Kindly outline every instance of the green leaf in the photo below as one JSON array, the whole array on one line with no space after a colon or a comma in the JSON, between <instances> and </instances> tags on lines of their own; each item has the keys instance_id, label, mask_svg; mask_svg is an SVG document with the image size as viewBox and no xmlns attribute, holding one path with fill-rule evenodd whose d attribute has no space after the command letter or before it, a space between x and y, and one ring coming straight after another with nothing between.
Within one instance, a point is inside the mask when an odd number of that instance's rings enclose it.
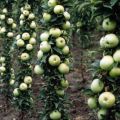
<instances>
[{"instance_id":1,"label":"green leaf","mask_svg":"<svg viewBox=\"0 0 120 120\"><path fill-rule=\"evenodd\" d=\"M113 6L119 1L117 0L111 0L110 2L111 6Z\"/></svg>"}]
</instances>

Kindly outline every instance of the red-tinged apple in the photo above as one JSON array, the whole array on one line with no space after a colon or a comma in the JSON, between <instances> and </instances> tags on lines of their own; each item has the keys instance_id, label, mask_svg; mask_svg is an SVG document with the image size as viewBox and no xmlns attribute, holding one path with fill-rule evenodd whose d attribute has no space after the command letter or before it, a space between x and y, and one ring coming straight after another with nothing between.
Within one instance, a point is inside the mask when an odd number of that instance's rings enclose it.
<instances>
[{"instance_id":1,"label":"red-tinged apple","mask_svg":"<svg viewBox=\"0 0 120 120\"><path fill-rule=\"evenodd\" d=\"M98 120L104 120L106 117L107 113L107 109L102 108L102 109L99 110L97 114L98 118Z\"/></svg>"},{"instance_id":2,"label":"red-tinged apple","mask_svg":"<svg viewBox=\"0 0 120 120\"><path fill-rule=\"evenodd\" d=\"M43 75L44 71L44 70L41 66L37 65L36 65L34 69L34 73L38 75Z\"/></svg>"},{"instance_id":3,"label":"red-tinged apple","mask_svg":"<svg viewBox=\"0 0 120 120\"><path fill-rule=\"evenodd\" d=\"M21 91L25 91L29 88L28 87L26 83L21 83L19 87L19 88Z\"/></svg>"},{"instance_id":4,"label":"red-tinged apple","mask_svg":"<svg viewBox=\"0 0 120 120\"><path fill-rule=\"evenodd\" d=\"M8 32L7 35L7 37L12 38L14 36L13 32Z\"/></svg>"},{"instance_id":5,"label":"red-tinged apple","mask_svg":"<svg viewBox=\"0 0 120 120\"><path fill-rule=\"evenodd\" d=\"M44 21L49 22L51 19L51 14L47 13L43 13L43 17Z\"/></svg>"},{"instance_id":6,"label":"red-tinged apple","mask_svg":"<svg viewBox=\"0 0 120 120\"><path fill-rule=\"evenodd\" d=\"M67 46L63 47L62 52L64 55L68 55L70 51L69 47L66 45Z\"/></svg>"},{"instance_id":7,"label":"red-tinged apple","mask_svg":"<svg viewBox=\"0 0 120 120\"><path fill-rule=\"evenodd\" d=\"M27 10L23 10L23 15L25 16L29 16L29 11Z\"/></svg>"},{"instance_id":8,"label":"red-tinged apple","mask_svg":"<svg viewBox=\"0 0 120 120\"><path fill-rule=\"evenodd\" d=\"M104 84L102 80L98 79L94 79L92 82L91 86L91 90L95 93L98 93L102 91L104 87Z\"/></svg>"},{"instance_id":9,"label":"red-tinged apple","mask_svg":"<svg viewBox=\"0 0 120 120\"><path fill-rule=\"evenodd\" d=\"M58 28L51 28L49 32L50 36L51 34L52 36L57 38L60 37L61 33L62 35L62 31Z\"/></svg>"},{"instance_id":10,"label":"red-tinged apple","mask_svg":"<svg viewBox=\"0 0 120 120\"><path fill-rule=\"evenodd\" d=\"M44 42L41 42L40 46L40 50L44 51L42 52L45 53L46 53L50 51L51 49L51 45L46 41L42 41Z\"/></svg>"},{"instance_id":11,"label":"red-tinged apple","mask_svg":"<svg viewBox=\"0 0 120 120\"><path fill-rule=\"evenodd\" d=\"M63 48L65 46L66 42L64 38L60 37L59 36L56 40L56 46L59 48Z\"/></svg>"},{"instance_id":12,"label":"red-tinged apple","mask_svg":"<svg viewBox=\"0 0 120 120\"><path fill-rule=\"evenodd\" d=\"M116 50L116 51L113 55L113 57L114 61L119 63L120 61L120 49Z\"/></svg>"},{"instance_id":13,"label":"red-tinged apple","mask_svg":"<svg viewBox=\"0 0 120 120\"><path fill-rule=\"evenodd\" d=\"M63 14L66 20L69 20L71 16L70 15L66 10Z\"/></svg>"},{"instance_id":14,"label":"red-tinged apple","mask_svg":"<svg viewBox=\"0 0 120 120\"><path fill-rule=\"evenodd\" d=\"M49 35L49 33L47 32L45 32L41 34L40 37L41 41L48 41Z\"/></svg>"},{"instance_id":15,"label":"red-tinged apple","mask_svg":"<svg viewBox=\"0 0 120 120\"><path fill-rule=\"evenodd\" d=\"M71 25L69 21L65 21L67 22L63 24L63 29L65 30L70 29Z\"/></svg>"},{"instance_id":16,"label":"red-tinged apple","mask_svg":"<svg viewBox=\"0 0 120 120\"><path fill-rule=\"evenodd\" d=\"M94 109L98 108L97 107L97 99L94 97L90 97L87 102L89 107L89 108Z\"/></svg>"},{"instance_id":17,"label":"red-tinged apple","mask_svg":"<svg viewBox=\"0 0 120 120\"><path fill-rule=\"evenodd\" d=\"M30 76L25 76L24 81L24 83L29 84L33 83L32 82L32 77Z\"/></svg>"},{"instance_id":18,"label":"red-tinged apple","mask_svg":"<svg viewBox=\"0 0 120 120\"><path fill-rule=\"evenodd\" d=\"M117 77L119 77L120 75L120 68L118 67L114 67L114 69L113 67L109 73L110 76L114 78Z\"/></svg>"},{"instance_id":19,"label":"red-tinged apple","mask_svg":"<svg viewBox=\"0 0 120 120\"><path fill-rule=\"evenodd\" d=\"M101 94L100 93L99 99L99 103L101 107L106 108L112 108L110 107L114 106L115 102L115 96L110 92L105 92Z\"/></svg>"},{"instance_id":20,"label":"red-tinged apple","mask_svg":"<svg viewBox=\"0 0 120 120\"><path fill-rule=\"evenodd\" d=\"M116 21L114 20L109 19L111 18L108 18L104 19L104 20L102 24L102 26L104 30L109 32L110 31L116 30L115 29L117 25Z\"/></svg>"},{"instance_id":21,"label":"red-tinged apple","mask_svg":"<svg viewBox=\"0 0 120 120\"><path fill-rule=\"evenodd\" d=\"M59 56L57 55L52 55L50 56L48 61L51 66L58 66L60 64L61 60Z\"/></svg>"},{"instance_id":22,"label":"red-tinged apple","mask_svg":"<svg viewBox=\"0 0 120 120\"><path fill-rule=\"evenodd\" d=\"M113 57L109 55L104 56L101 60L100 63L100 65L101 69L106 70L110 70L112 67L114 63Z\"/></svg>"},{"instance_id":23,"label":"red-tinged apple","mask_svg":"<svg viewBox=\"0 0 120 120\"><path fill-rule=\"evenodd\" d=\"M34 45L36 44L36 40L34 37L30 38L29 43L29 44Z\"/></svg>"},{"instance_id":24,"label":"red-tinged apple","mask_svg":"<svg viewBox=\"0 0 120 120\"><path fill-rule=\"evenodd\" d=\"M28 19L32 20L35 19L35 15L32 13L30 13L28 17Z\"/></svg>"},{"instance_id":25,"label":"red-tinged apple","mask_svg":"<svg viewBox=\"0 0 120 120\"><path fill-rule=\"evenodd\" d=\"M35 21L32 21L30 25L30 28L35 29L36 28L36 24Z\"/></svg>"},{"instance_id":26,"label":"red-tinged apple","mask_svg":"<svg viewBox=\"0 0 120 120\"><path fill-rule=\"evenodd\" d=\"M19 88L15 88L13 91L13 95L16 97L20 95Z\"/></svg>"},{"instance_id":27,"label":"red-tinged apple","mask_svg":"<svg viewBox=\"0 0 120 120\"><path fill-rule=\"evenodd\" d=\"M18 39L20 40L17 40L16 44L18 47L22 47L26 44L25 43L22 39Z\"/></svg>"},{"instance_id":28,"label":"red-tinged apple","mask_svg":"<svg viewBox=\"0 0 120 120\"><path fill-rule=\"evenodd\" d=\"M64 10L64 7L61 5L56 5L54 8L54 13L57 14L63 14Z\"/></svg>"},{"instance_id":29,"label":"red-tinged apple","mask_svg":"<svg viewBox=\"0 0 120 120\"><path fill-rule=\"evenodd\" d=\"M37 54L38 61L39 59L40 61L43 56L43 53L40 49Z\"/></svg>"},{"instance_id":30,"label":"red-tinged apple","mask_svg":"<svg viewBox=\"0 0 120 120\"><path fill-rule=\"evenodd\" d=\"M22 34L22 39L25 40L29 40L30 38L30 34L26 32Z\"/></svg>"},{"instance_id":31,"label":"red-tinged apple","mask_svg":"<svg viewBox=\"0 0 120 120\"><path fill-rule=\"evenodd\" d=\"M30 55L27 53L22 53L20 57L22 61L26 61L30 59Z\"/></svg>"},{"instance_id":32,"label":"red-tinged apple","mask_svg":"<svg viewBox=\"0 0 120 120\"><path fill-rule=\"evenodd\" d=\"M56 94L60 96L64 96L65 93L64 90L58 89L57 91L56 89Z\"/></svg>"},{"instance_id":33,"label":"red-tinged apple","mask_svg":"<svg viewBox=\"0 0 120 120\"><path fill-rule=\"evenodd\" d=\"M65 79L61 80L61 82L60 82L62 87L64 88L68 88L69 84L68 80L63 80Z\"/></svg>"},{"instance_id":34,"label":"red-tinged apple","mask_svg":"<svg viewBox=\"0 0 120 120\"><path fill-rule=\"evenodd\" d=\"M26 50L30 51L33 50L33 45L29 44L26 45Z\"/></svg>"},{"instance_id":35,"label":"red-tinged apple","mask_svg":"<svg viewBox=\"0 0 120 120\"><path fill-rule=\"evenodd\" d=\"M61 63L58 68L58 69L61 74L65 74L69 73L70 69L69 66L64 63Z\"/></svg>"},{"instance_id":36,"label":"red-tinged apple","mask_svg":"<svg viewBox=\"0 0 120 120\"><path fill-rule=\"evenodd\" d=\"M50 119L53 120L60 120L62 115L61 114L58 110L55 110L51 112L50 115Z\"/></svg>"},{"instance_id":37,"label":"red-tinged apple","mask_svg":"<svg viewBox=\"0 0 120 120\"><path fill-rule=\"evenodd\" d=\"M48 2L48 6L51 7L53 7L57 5L57 0L49 0Z\"/></svg>"}]
</instances>

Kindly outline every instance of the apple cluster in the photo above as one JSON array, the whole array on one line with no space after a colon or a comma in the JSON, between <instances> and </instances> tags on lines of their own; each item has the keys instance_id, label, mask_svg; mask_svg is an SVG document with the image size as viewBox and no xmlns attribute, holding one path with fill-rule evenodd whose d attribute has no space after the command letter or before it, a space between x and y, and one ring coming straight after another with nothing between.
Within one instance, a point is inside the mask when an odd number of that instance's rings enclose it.
<instances>
[{"instance_id":1,"label":"apple cluster","mask_svg":"<svg viewBox=\"0 0 120 120\"><path fill-rule=\"evenodd\" d=\"M110 109L112 109L115 105L117 101L117 99L115 96L114 92L115 92L113 87L112 86L113 84L117 84L117 78L120 77L120 69L119 65L120 59L120 50L118 46L119 46L119 38L115 33L114 35L115 28L116 30L117 25L116 21L110 18L107 18L103 20L102 26L105 31L109 33L108 34L101 38L100 41L100 45L101 47L104 51L103 58L101 59L99 64L101 77L99 78L98 77L94 79L91 85L91 90L94 94L93 96L88 99L88 106L92 109L99 109L98 114L98 118L99 120L103 120L104 119L108 117L106 116L110 116ZM112 80L113 82L110 81ZM98 100L97 98L98 96ZM113 112L112 110L111 112Z\"/></svg>"},{"instance_id":2,"label":"apple cluster","mask_svg":"<svg viewBox=\"0 0 120 120\"><path fill-rule=\"evenodd\" d=\"M69 30L71 26L69 21L70 17L70 14L66 11L64 6L62 5L61 5L60 1L56 0L49 0L47 3L47 9L43 9L43 25L45 26L45 30L41 33L40 38L41 43L40 44L40 50L39 50L37 55L38 59L38 64L35 66L34 71L37 75L42 75L43 77L46 81L45 83L47 87L45 89L46 95L47 93L45 100L47 103L45 110L49 109L46 113L48 119L54 120L63 119L64 119L64 113L60 108L64 105L60 106L59 103L61 104L60 99L63 99L65 95L65 91L68 87L69 84L65 77L65 75L69 73L70 69L69 64L69 56L70 50L68 44L69 40L68 35L68 30ZM56 105L54 104L58 104L58 106L54 106ZM57 103L56 102L55 98L57 99ZM50 9L50 11L46 10L49 9ZM56 22L60 21L59 22L59 23ZM48 102L52 101L51 102L51 103ZM52 21L55 20L54 22Z\"/></svg>"},{"instance_id":3,"label":"apple cluster","mask_svg":"<svg viewBox=\"0 0 120 120\"><path fill-rule=\"evenodd\" d=\"M19 33L21 33L16 36L16 47L18 51L18 60L19 64L18 73L16 76L16 81L14 87L13 93L14 97L14 100L20 100L18 101L19 103L21 99L22 101L21 106L18 106L22 109L26 108L25 107L25 103L27 105L28 103L28 107L30 106L31 102L32 101L33 101L30 93L31 89L30 90L33 79L32 81L32 65L31 65L33 49L34 49L34 45L36 44L36 25L37 27L35 20L35 14L32 12L31 5L30 6L27 2L24 7L21 7L20 21L19 25L20 27Z\"/></svg>"}]
</instances>

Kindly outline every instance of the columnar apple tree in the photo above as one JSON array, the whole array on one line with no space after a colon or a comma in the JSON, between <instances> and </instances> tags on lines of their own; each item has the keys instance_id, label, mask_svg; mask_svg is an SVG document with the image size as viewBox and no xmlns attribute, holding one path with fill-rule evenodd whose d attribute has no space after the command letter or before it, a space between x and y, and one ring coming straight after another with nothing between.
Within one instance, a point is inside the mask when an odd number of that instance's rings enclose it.
<instances>
[{"instance_id":1,"label":"columnar apple tree","mask_svg":"<svg viewBox=\"0 0 120 120\"><path fill-rule=\"evenodd\" d=\"M11 86L14 82L14 70L12 68L12 45L14 41L14 33L16 28L16 24L12 17L11 13L12 9L12 2L0 1L0 5L1 9L0 14L0 34L2 46L2 50L0 60L0 83L2 83L3 87L1 87L1 89L7 100L6 101L7 103L10 99L11 95L10 88L10 84Z\"/></svg>"},{"instance_id":2,"label":"columnar apple tree","mask_svg":"<svg viewBox=\"0 0 120 120\"><path fill-rule=\"evenodd\" d=\"M19 33L16 37L16 49L18 52L18 68L16 68L16 80L14 86L13 94L14 98L13 98L16 105L22 112L25 112L31 108L33 103L32 92L31 88L32 80L32 66L31 64L33 57L32 58L34 46L36 43L36 29L35 14L33 13L31 5L26 2L21 8L20 11L21 11L19 19L19 29L18 33Z\"/></svg>"},{"instance_id":3,"label":"columnar apple tree","mask_svg":"<svg viewBox=\"0 0 120 120\"><path fill-rule=\"evenodd\" d=\"M41 120L46 120L50 119L53 120L68 119L67 107L66 103L67 103L65 91L68 87L69 84L65 77L65 75L69 73L70 69L69 64L69 45L68 47L69 39L70 19L70 15L67 8L68 2L67 0L66 1L62 0L63 1L57 0L50 0L43 3L43 18L41 21L42 24L44 29L40 36L40 50L39 50L37 55L38 59L38 64L35 66L34 71L37 74L42 76L45 83L40 93L41 99L43 100L44 104L44 109L42 113L41 114Z\"/></svg>"},{"instance_id":4,"label":"columnar apple tree","mask_svg":"<svg viewBox=\"0 0 120 120\"><path fill-rule=\"evenodd\" d=\"M119 20L120 22L119 12L120 2L116 0L115 1L111 0L107 0L109 1L99 1L99 3L95 4L97 2L93 1L92 2L96 7L95 15L98 15L98 12L103 18L102 27L105 32L105 34L100 40L100 45L101 49L103 52L103 56L99 62L94 63L94 66L96 71L94 75L94 79L91 85L91 96L88 100L88 104L90 108L95 109L97 110L98 118L100 120L118 120L116 119L120 118L120 83L119 79L120 75L120 64L119 66L120 60L120 41L119 37L120 33L120 28L119 30L120 25Z\"/></svg>"}]
</instances>

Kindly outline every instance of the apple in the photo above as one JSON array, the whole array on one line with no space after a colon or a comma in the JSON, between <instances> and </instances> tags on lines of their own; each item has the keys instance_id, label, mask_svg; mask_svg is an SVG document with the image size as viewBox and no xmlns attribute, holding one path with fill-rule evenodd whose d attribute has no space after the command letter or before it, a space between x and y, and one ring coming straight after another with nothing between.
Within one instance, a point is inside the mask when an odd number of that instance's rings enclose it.
<instances>
[{"instance_id":1,"label":"apple","mask_svg":"<svg viewBox=\"0 0 120 120\"><path fill-rule=\"evenodd\" d=\"M76 26L81 28L83 25L84 24L80 21L79 20L76 24Z\"/></svg>"},{"instance_id":2,"label":"apple","mask_svg":"<svg viewBox=\"0 0 120 120\"><path fill-rule=\"evenodd\" d=\"M31 8L32 7L28 4L26 4L24 8L26 9L24 10L30 10Z\"/></svg>"},{"instance_id":3,"label":"apple","mask_svg":"<svg viewBox=\"0 0 120 120\"><path fill-rule=\"evenodd\" d=\"M60 37L61 33L62 35L62 31L58 28L51 28L49 32L50 36L51 34L52 36L57 38Z\"/></svg>"},{"instance_id":4,"label":"apple","mask_svg":"<svg viewBox=\"0 0 120 120\"><path fill-rule=\"evenodd\" d=\"M51 14L47 13L43 13L43 17L44 21L49 22L51 19Z\"/></svg>"},{"instance_id":5,"label":"apple","mask_svg":"<svg viewBox=\"0 0 120 120\"><path fill-rule=\"evenodd\" d=\"M16 40L18 40L22 37L21 36L20 34L16 36Z\"/></svg>"},{"instance_id":6,"label":"apple","mask_svg":"<svg viewBox=\"0 0 120 120\"><path fill-rule=\"evenodd\" d=\"M25 91L29 88L28 87L26 83L21 83L19 87L19 88L21 91Z\"/></svg>"},{"instance_id":7,"label":"apple","mask_svg":"<svg viewBox=\"0 0 120 120\"><path fill-rule=\"evenodd\" d=\"M13 91L13 95L16 97L19 96L20 92L19 93L19 88L15 88Z\"/></svg>"},{"instance_id":8,"label":"apple","mask_svg":"<svg viewBox=\"0 0 120 120\"><path fill-rule=\"evenodd\" d=\"M114 61L119 63L120 61L120 49L116 50L116 51L113 55L113 57Z\"/></svg>"},{"instance_id":9,"label":"apple","mask_svg":"<svg viewBox=\"0 0 120 120\"><path fill-rule=\"evenodd\" d=\"M64 63L61 63L58 68L58 69L61 74L65 74L69 73L70 69L69 66Z\"/></svg>"},{"instance_id":10,"label":"apple","mask_svg":"<svg viewBox=\"0 0 120 120\"><path fill-rule=\"evenodd\" d=\"M25 76L24 81L24 83L29 84L33 83L32 82L32 77L30 76Z\"/></svg>"},{"instance_id":11,"label":"apple","mask_svg":"<svg viewBox=\"0 0 120 120\"><path fill-rule=\"evenodd\" d=\"M1 11L5 14L9 13L8 12L7 8L5 8Z\"/></svg>"},{"instance_id":12,"label":"apple","mask_svg":"<svg viewBox=\"0 0 120 120\"><path fill-rule=\"evenodd\" d=\"M89 108L94 109L98 108L97 107L97 101L95 97L91 97L89 98L87 103L88 103Z\"/></svg>"},{"instance_id":13,"label":"apple","mask_svg":"<svg viewBox=\"0 0 120 120\"><path fill-rule=\"evenodd\" d=\"M110 76L112 77L116 77L120 76L120 68L116 67L114 67L114 69L113 67L109 73Z\"/></svg>"},{"instance_id":14,"label":"apple","mask_svg":"<svg viewBox=\"0 0 120 120\"><path fill-rule=\"evenodd\" d=\"M59 48L63 48L65 46L66 42L64 38L60 37L59 36L56 40L56 46Z\"/></svg>"},{"instance_id":15,"label":"apple","mask_svg":"<svg viewBox=\"0 0 120 120\"><path fill-rule=\"evenodd\" d=\"M25 44L25 42L21 39L17 40L16 46L17 45L19 47L23 47Z\"/></svg>"},{"instance_id":16,"label":"apple","mask_svg":"<svg viewBox=\"0 0 120 120\"><path fill-rule=\"evenodd\" d=\"M35 15L32 13L30 13L28 17L28 19L32 20L35 19Z\"/></svg>"},{"instance_id":17,"label":"apple","mask_svg":"<svg viewBox=\"0 0 120 120\"><path fill-rule=\"evenodd\" d=\"M53 120L60 120L62 115L61 114L58 110L55 110L51 112L50 115L50 119Z\"/></svg>"},{"instance_id":18,"label":"apple","mask_svg":"<svg viewBox=\"0 0 120 120\"><path fill-rule=\"evenodd\" d=\"M31 37L29 41L29 44L34 45L36 44L36 39L33 37Z\"/></svg>"},{"instance_id":19,"label":"apple","mask_svg":"<svg viewBox=\"0 0 120 120\"><path fill-rule=\"evenodd\" d=\"M23 20L20 20L20 25L23 26L24 22Z\"/></svg>"},{"instance_id":20,"label":"apple","mask_svg":"<svg viewBox=\"0 0 120 120\"><path fill-rule=\"evenodd\" d=\"M3 20L5 20L6 17L3 13L1 16L0 14L0 19Z\"/></svg>"},{"instance_id":21,"label":"apple","mask_svg":"<svg viewBox=\"0 0 120 120\"><path fill-rule=\"evenodd\" d=\"M32 35L33 38L36 38L37 36L36 32L33 32Z\"/></svg>"},{"instance_id":22,"label":"apple","mask_svg":"<svg viewBox=\"0 0 120 120\"><path fill-rule=\"evenodd\" d=\"M110 107L114 106L115 102L115 96L110 92L105 92L101 94L100 93L99 99L99 103L101 107L106 108L112 108Z\"/></svg>"},{"instance_id":23,"label":"apple","mask_svg":"<svg viewBox=\"0 0 120 120\"><path fill-rule=\"evenodd\" d=\"M112 67L114 63L113 57L109 55L105 55L107 56L104 56L100 62L100 68L104 70L110 70Z\"/></svg>"},{"instance_id":24,"label":"apple","mask_svg":"<svg viewBox=\"0 0 120 120\"><path fill-rule=\"evenodd\" d=\"M66 10L63 14L66 20L69 20L71 16L70 15Z\"/></svg>"},{"instance_id":25,"label":"apple","mask_svg":"<svg viewBox=\"0 0 120 120\"><path fill-rule=\"evenodd\" d=\"M9 25L13 24L14 20L12 18L8 18L7 22Z\"/></svg>"},{"instance_id":26,"label":"apple","mask_svg":"<svg viewBox=\"0 0 120 120\"><path fill-rule=\"evenodd\" d=\"M33 50L33 45L29 44L26 45L26 50L30 51Z\"/></svg>"},{"instance_id":27,"label":"apple","mask_svg":"<svg viewBox=\"0 0 120 120\"><path fill-rule=\"evenodd\" d=\"M53 7L57 5L57 0L49 0L48 2L48 6L51 7Z\"/></svg>"},{"instance_id":28,"label":"apple","mask_svg":"<svg viewBox=\"0 0 120 120\"><path fill-rule=\"evenodd\" d=\"M30 38L30 34L26 32L22 34L22 39L25 40L29 40Z\"/></svg>"},{"instance_id":29,"label":"apple","mask_svg":"<svg viewBox=\"0 0 120 120\"><path fill-rule=\"evenodd\" d=\"M63 88L68 88L69 84L68 80L66 80L62 79L60 83Z\"/></svg>"},{"instance_id":30,"label":"apple","mask_svg":"<svg viewBox=\"0 0 120 120\"><path fill-rule=\"evenodd\" d=\"M23 15L25 16L29 16L29 11L27 10L23 10Z\"/></svg>"},{"instance_id":31,"label":"apple","mask_svg":"<svg viewBox=\"0 0 120 120\"><path fill-rule=\"evenodd\" d=\"M15 80L11 79L13 80L10 80L9 84L12 86L13 84L14 86Z\"/></svg>"},{"instance_id":32,"label":"apple","mask_svg":"<svg viewBox=\"0 0 120 120\"><path fill-rule=\"evenodd\" d=\"M61 5L56 5L54 8L54 13L57 14L62 14L64 11L64 7Z\"/></svg>"},{"instance_id":33,"label":"apple","mask_svg":"<svg viewBox=\"0 0 120 120\"><path fill-rule=\"evenodd\" d=\"M92 82L91 86L91 90L95 93L98 93L102 91L104 87L104 85L103 81L102 81L99 79L94 79Z\"/></svg>"},{"instance_id":34,"label":"apple","mask_svg":"<svg viewBox=\"0 0 120 120\"><path fill-rule=\"evenodd\" d=\"M68 46L67 45L63 47L62 52L64 55L68 55L70 51Z\"/></svg>"},{"instance_id":35,"label":"apple","mask_svg":"<svg viewBox=\"0 0 120 120\"><path fill-rule=\"evenodd\" d=\"M7 37L12 38L14 36L13 32L8 32L7 35Z\"/></svg>"},{"instance_id":36,"label":"apple","mask_svg":"<svg viewBox=\"0 0 120 120\"><path fill-rule=\"evenodd\" d=\"M15 29L17 26L14 22L12 25L12 29Z\"/></svg>"},{"instance_id":37,"label":"apple","mask_svg":"<svg viewBox=\"0 0 120 120\"><path fill-rule=\"evenodd\" d=\"M3 26L0 30L1 35L2 34L6 32L6 28L4 27Z\"/></svg>"},{"instance_id":38,"label":"apple","mask_svg":"<svg viewBox=\"0 0 120 120\"><path fill-rule=\"evenodd\" d=\"M38 61L39 59L40 61L43 56L43 53L40 49L37 54Z\"/></svg>"},{"instance_id":39,"label":"apple","mask_svg":"<svg viewBox=\"0 0 120 120\"><path fill-rule=\"evenodd\" d=\"M50 51L51 49L51 45L46 41L42 41L44 42L41 42L40 46L40 50L44 51L42 52L45 53L46 53Z\"/></svg>"},{"instance_id":40,"label":"apple","mask_svg":"<svg viewBox=\"0 0 120 120\"><path fill-rule=\"evenodd\" d=\"M107 109L102 108L102 109L99 110L97 114L99 120L104 120L106 117L107 113Z\"/></svg>"},{"instance_id":41,"label":"apple","mask_svg":"<svg viewBox=\"0 0 120 120\"><path fill-rule=\"evenodd\" d=\"M49 33L47 32L45 32L41 34L40 37L41 41L48 41L49 35Z\"/></svg>"},{"instance_id":42,"label":"apple","mask_svg":"<svg viewBox=\"0 0 120 120\"><path fill-rule=\"evenodd\" d=\"M63 29L65 30L70 29L71 25L69 21L65 21L67 22L63 24Z\"/></svg>"},{"instance_id":43,"label":"apple","mask_svg":"<svg viewBox=\"0 0 120 120\"><path fill-rule=\"evenodd\" d=\"M37 65L36 65L34 69L34 73L38 75L43 75L44 71L44 70L41 66Z\"/></svg>"},{"instance_id":44,"label":"apple","mask_svg":"<svg viewBox=\"0 0 120 120\"><path fill-rule=\"evenodd\" d=\"M24 20L25 18L24 14L21 14L20 16L20 20Z\"/></svg>"},{"instance_id":45,"label":"apple","mask_svg":"<svg viewBox=\"0 0 120 120\"><path fill-rule=\"evenodd\" d=\"M5 61L5 57L0 57L0 63L4 63Z\"/></svg>"},{"instance_id":46,"label":"apple","mask_svg":"<svg viewBox=\"0 0 120 120\"><path fill-rule=\"evenodd\" d=\"M36 28L36 24L35 21L32 21L30 25L30 28L35 29Z\"/></svg>"},{"instance_id":47,"label":"apple","mask_svg":"<svg viewBox=\"0 0 120 120\"><path fill-rule=\"evenodd\" d=\"M65 93L64 90L58 89L57 91L56 89L56 94L60 96L64 96Z\"/></svg>"},{"instance_id":48,"label":"apple","mask_svg":"<svg viewBox=\"0 0 120 120\"><path fill-rule=\"evenodd\" d=\"M64 60L64 63L68 65L69 66L70 66L70 62L69 58L68 58Z\"/></svg>"},{"instance_id":49,"label":"apple","mask_svg":"<svg viewBox=\"0 0 120 120\"><path fill-rule=\"evenodd\" d=\"M106 36L101 38L100 41L100 43L101 47L106 48L113 48L117 46L119 42L119 38L114 34L107 34Z\"/></svg>"},{"instance_id":50,"label":"apple","mask_svg":"<svg viewBox=\"0 0 120 120\"><path fill-rule=\"evenodd\" d=\"M102 26L104 30L109 32L110 31L116 30L115 29L117 25L116 21L109 19L111 18L107 18L105 19L104 20L102 24Z\"/></svg>"},{"instance_id":51,"label":"apple","mask_svg":"<svg viewBox=\"0 0 120 120\"><path fill-rule=\"evenodd\" d=\"M20 58L21 58L22 61L26 61L30 59L30 57L28 53L22 53Z\"/></svg>"},{"instance_id":52,"label":"apple","mask_svg":"<svg viewBox=\"0 0 120 120\"><path fill-rule=\"evenodd\" d=\"M48 61L51 66L58 66L60 64L61 60L59 56L57 55L52 55L50 56Z\"/></svg>"}]
</instances>

